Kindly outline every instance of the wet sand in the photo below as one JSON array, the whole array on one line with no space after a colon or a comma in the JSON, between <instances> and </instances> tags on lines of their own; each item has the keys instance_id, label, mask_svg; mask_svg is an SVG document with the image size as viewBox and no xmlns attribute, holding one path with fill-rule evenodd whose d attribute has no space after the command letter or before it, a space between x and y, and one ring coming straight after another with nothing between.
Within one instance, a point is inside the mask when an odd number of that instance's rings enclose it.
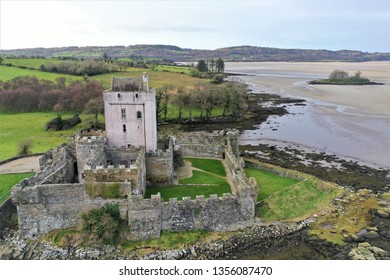
<instances>
[{"instance_id":1,"label":"wet sand","mask_svg":"<svg viewBox=\"0 0 390 280\"><path fill-rule=\"evenodd\" d=\"M240 139L241 143L255 145L266 140L289 142L314 148L323 151L353 158L359 161L386 167L390 167L390 62L338 63L294 63L282 62L252 63L226 63L226 72L249 74L249 76L239 76L245 83L249 84L254 92L273 93L289 97L300 97L307 100L307 106L289 106L288 109L291 114L280 117L271 117L267 123L260 125L258 130L244 132ZM385 83L385 85L353 86L318 85L308 85L307 81L315 79L326 78L335 69L345 70L351 75L360 70L364 76L375 82Z\"/></svg>"}]
</instances>

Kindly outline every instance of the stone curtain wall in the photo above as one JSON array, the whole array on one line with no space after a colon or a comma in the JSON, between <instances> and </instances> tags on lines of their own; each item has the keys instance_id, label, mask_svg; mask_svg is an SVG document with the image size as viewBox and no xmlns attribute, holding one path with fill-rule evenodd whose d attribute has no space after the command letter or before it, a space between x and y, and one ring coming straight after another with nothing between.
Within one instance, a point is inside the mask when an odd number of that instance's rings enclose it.
<instances>
[{"instance_id":1,"label":"stone curtain wall","mask_svg":"<svg viewBox=\"0 0 390 280\"><path fill-rule=\"evenodd\" d=\"M144 199L142 195L134 196L129 196L128 211L128 223L130 230L130 240L144 240L152 238L159 238L161 231L161 214L162 200L159 194L158 195L154 195L149 199Z\"/></svg>"},{"instance_id":2,"label":"stone curtain wall","mask_svg":"<svg viewBox=\"0 0 390 280\"><path fill-rule=\"evenodd\" d=\"M52 230L73 226L79 221L82 212L95 208L100 208L107 204L118 204L120 211L120 215L122 219L126 219L128 207L128 199L103 199L99 198L93 199L85 192L84 184L53 184L51 185L38 185L20 190L13 195L13 199L17 207L18 218L19 222L19 232L21 237L28 238L32 238L49 232Z\"/></svg>"},{"instance_id":3,"label":"stone curtain wall","mask_svg":"<svg viewBox=\"0 0 390 280\"><path fill-rule=\"evenodd\" d=\"M39 185L32 187L21 189L13 193L13 200L17 207L19 224L19 232L22 237L27 237L31 238L48 232L54 229L68 227L74 225L77 221L81 212L86 206L83 184L65 184L55 185Z\"/></svg>"},{"instance_id":4,"label":"stone curtain wall","mask_svg":"<svg viewBox=\"0 0 390 280\"><path fill-rule=\"evenodd\" d=\"M1 205L0 206L0 231L6 227L10 226L12 217L17 211L16 206L13 204L12 199L9 199L6 201Z\"/></svg>"},{"instance_id":5,"label":"stone curtain wall","mask_svg":"<svg viewBox=\"0 0 390 280\"><path fill-rule=\"evenodd\" d=\"M164 152L158 149L156 153L146 153L146 177L149 182L154 186L159 185L165 185L172 184L173 180L173 152L174 146L172 137L171 139L170 137L168 149Z\"/></svg>"},{"instance_id":6,"label":"stone curtain wall","mask_svg":"<svg viewBox=\"0 0 390 280\"><path fill-rule=\"evenodd\" d=\"M225 143L224 142L223 132L208 133L206 132L187 132L185 133L179 133L176 137L176 141L179 146L183 156L198 157L207 157L222 158L224 150Z\"/></svg>"},{"instance_id":7,"label":"stone curtain wall","mask_svg":"<svg viewBox=\"0 0 390 280\"><path fill-rule=\"evenodd\" d=\"M252 222L251 217L242 215L240 199L238 196L230 194L224 194L222 198L212 194L207 200L204 196L199 196L194 200L185 197L181 201L174 198L162 205L162 230L179 231L197 228L213 231L224 231L237 229L248 225Z\"/></svg>"}]
</instances>

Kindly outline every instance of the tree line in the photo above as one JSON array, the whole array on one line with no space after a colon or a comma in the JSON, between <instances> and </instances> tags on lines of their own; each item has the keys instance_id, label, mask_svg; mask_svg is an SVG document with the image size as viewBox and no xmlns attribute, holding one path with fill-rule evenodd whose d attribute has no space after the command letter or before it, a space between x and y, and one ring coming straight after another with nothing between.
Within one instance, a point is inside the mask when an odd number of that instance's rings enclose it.
<instances>
[{"instance_id":1,"label":"tree line","mask_svg":"<svg viewBox=\"0 0 390 280\"><path fill-rule=\"evenodd\" d=\"M212 79L212 83L217 84L219 84L223 82L224 77L223 72L224 74L225 65L224 60L221 58L215 59L211 58L213 59L203 60L203 59L198 61L196 65L190 72L190 76L200 78L207 78Z\"/></svg>"},{"instance_id":2,"label":"tree line","mask_svg":"<svg viewBox=\"0 0 390 280\"><path fill-rule=\"evenodd\" d=\"M47 80L41 80L35 77L27 76L21 76L5 82L0 81L0 111L8 113L30 112L43 111L70 112L77 114L82 113L86 108L86 106L91 99L101 98L103 90L102 84L94 80L82 81L76 81L67 85L66 78L60 77L54 82Z\"/></svg>"},{"instance_id":3,"label":"tree line","mask_svg":"<svg viewBox=\"0 0 390 280\"><path fill-rule=\"evenodd\" d=\"M42 71L62 74L66 74L80 76L91 76L113 72L121 71L121 68L111 63L91 60L87 60L83 61L65 61L58 63L52 63L42 64L38 69Z\"/></svg>"},{"instance_id":4,"label":"tree line","mask_svg":"<svg viewBox=\"0 0 390 280\"><path fill-rule=\"evenodd\" d=\"M95 114L95 125L97 125L97 120L98 114L104 113L104 107L102 95L103 91L102 83L93 80L81 81L77 81L66 84L66 78L62 77L58 78L54 81L44 80L29 76L21 76L5 82L0 81L0 113L15 113L49 111L56 111L59 115L63 112L72 112L77 115L81 113ZM247 90L244 84L233 82L224 82L223 84L217 85L208 83L200 84L190 88L167 86L162 87L158 89L156 98L157 108L156 114L159 121L170 119L176 119L180 121L186 119L199 118L209 119L213 116L213 112L218 108L218 115L240 115L244 107L246 94Z\"/></svg>"},{"instance_id":5,"label":"tree line","mask_svg":"<svg viewBox=\"0 0 390 280\"><path fill-rule=\"evenodd\" d=\"M184 115L189 119L193 118L195 109L199 114L197 117L208 119L211 117L214 109L218 108L222 110L221 114L222 116L231 115L238 115L242 113L243 106L247 90L245 85L243 84L231 82L226 82L221 85L207 84L199 84L192 88L165 86L158 89L156 98L157 108L157 119L160 121L169 119L168 117L174 115L174 118L179 120L179 121L184 119ZM168 105L171 104L176 105L173 107Z\"/></svg>"}]
</instances>

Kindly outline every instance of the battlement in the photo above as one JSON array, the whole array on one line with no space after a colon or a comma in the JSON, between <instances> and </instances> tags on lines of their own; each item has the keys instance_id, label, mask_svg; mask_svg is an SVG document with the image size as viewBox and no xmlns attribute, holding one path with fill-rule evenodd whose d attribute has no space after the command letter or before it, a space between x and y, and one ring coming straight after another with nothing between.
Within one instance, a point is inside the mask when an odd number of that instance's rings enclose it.
<instances>
[{"instance_id":1,"label":"battlement","mask_svg":"<svg viewBox=\"0 0 390 280\"><path fill-rule=\"evenodd\" d=\"M113 75L112 79L111 88L112 91L122 91L126 92L141 91L146 91L146 89L144 86L143 80L142 78L122 77L114 77Z\"/></svg>"},{"instance_id":2,"label":"battlement","mask_svg":"<svg viewBox=\"0 0 390 280\"><path fill-rule=\"evenodd\" d=\"M137 185L138 177L142 174L142 170L144 166L145 154L145 149L140 149L136 159L130 166L120 165L116 166L112 165L105 166L103 165L99 165L94 168L87 164L84 170L84 180L87 182L94 182L92 181L101 182L120 182L131 181L135 185Z\"/></svg>"},{"instance_id":3,"label":"battlement","mask_svg":"<svg viewBox=\"0 0 390 280\"><path fill-rule=\"evenodd\" d=\"M92 144L101 143L105 143L107 142L107 138L103 136L83 136L81 135L76 138L76 141L85 144Z\"/></svg>"}]
</instances>

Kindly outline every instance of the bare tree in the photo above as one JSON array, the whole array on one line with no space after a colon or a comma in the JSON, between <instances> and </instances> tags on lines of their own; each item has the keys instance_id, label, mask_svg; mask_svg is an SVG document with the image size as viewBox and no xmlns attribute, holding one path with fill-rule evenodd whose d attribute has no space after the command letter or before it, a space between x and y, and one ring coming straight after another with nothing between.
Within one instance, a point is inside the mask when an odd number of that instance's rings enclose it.
<instances>
[{"instance_id":1,"label":"bare tree","mask_svg":"<svg viewBox=\"0 0 390 280\"><path fill-rule=\"evenodd\" d=\"M98 115L104 113L104 104L103 97L100 96L93 99L90 99L84 108L84 113L87 114L94 114L94 127L97 128L98 126Z\"/></svg>"}]
</instances>

